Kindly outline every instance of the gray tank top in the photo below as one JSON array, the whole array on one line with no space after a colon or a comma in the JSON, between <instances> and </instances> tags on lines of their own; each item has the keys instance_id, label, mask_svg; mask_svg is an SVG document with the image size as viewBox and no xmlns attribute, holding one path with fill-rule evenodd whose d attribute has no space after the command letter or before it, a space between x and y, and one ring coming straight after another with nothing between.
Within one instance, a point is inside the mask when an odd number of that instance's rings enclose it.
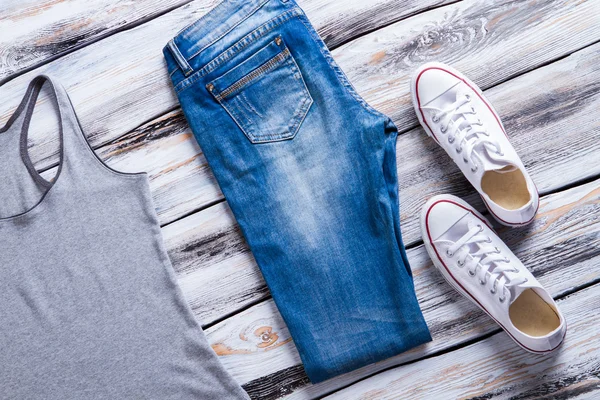
<instances>
[{"instance_id":1,"label":"gray tank top","mask_svg":"<svg viewBox=\"0 0 600 400\"><path fill-rule=\"evenodd\" d=\"M41 75L32 81L22 102L0 133L0 399L247 399L247 395L224 369L213 352L181 293L162 241L160 229L151 198L146 174L125 174L110 169L97 158L86 140L64 88ZM38 94L48 79L59 114L60 162L55 178L50 182L42 178L33 167L27 151L27 131Z\"/></svg>"}]
</instances>

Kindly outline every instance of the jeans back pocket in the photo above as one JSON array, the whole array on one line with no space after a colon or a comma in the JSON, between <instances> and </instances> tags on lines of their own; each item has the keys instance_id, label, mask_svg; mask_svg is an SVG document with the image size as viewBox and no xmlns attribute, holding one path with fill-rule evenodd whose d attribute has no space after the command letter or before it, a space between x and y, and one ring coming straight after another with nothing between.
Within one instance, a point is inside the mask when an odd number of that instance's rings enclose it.
<instances>
[{"instance_id":1,"label":"jeans back pocket","mask_svg":"<svg viewBox=\"0 0 600 400\"><path fill-rule=\"evenodd\" d=\"M278 36L266 46L234 68L206 85L209 91L228 113L252 143L262 143L293 139L313 102L297 64L280 36Z\"/></svg>"}]
</instances>

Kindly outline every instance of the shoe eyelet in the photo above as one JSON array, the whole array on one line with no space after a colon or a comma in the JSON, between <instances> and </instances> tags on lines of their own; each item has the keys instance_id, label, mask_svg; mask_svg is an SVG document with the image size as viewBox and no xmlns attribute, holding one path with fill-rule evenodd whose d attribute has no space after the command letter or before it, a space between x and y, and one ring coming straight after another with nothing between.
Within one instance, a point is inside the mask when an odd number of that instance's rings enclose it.
<instances>
[{"instance_id":1,"label":"shoe eyelet","mask_svg":"<svg viewBox=\"0 0 600 400\"><path fill-rule=\"evenodd\" d=\"M456 152L459 153L463 152L462 151L462 147L458 148L456 148Z\"/></svg>"},{"instance_id":2,"label":"shoe eyelet","mask_svg":"<svg viewBox=\"0 0 600 400\"><path fill-rule=\"evenodd\" d=\"M465 98L468 99L466 100L470 102L471 100L471 96L469 94L465 94Z\"/></svg>"},{"instance_id":3,"label":"shoe eyelet","mask_svg":"<svg viewBox=\"0 0 600 400\"><path fill-rule=\"evenodd\" d=\"M474 277L476 274L476 272L474 271L469 270L468 272L471 277Z\"/></svg>"},{"instance_id":4,"label":"shoe eyelet","mask_svg":"<svg viewBox=\"0 0 600 400\"><path fill-rule=\"evenodd\" d=\"M475 225L478 227L479 231L479 233L483 231L483 226L480 224Z\"/></svg>"},{"instance_id":5,"label":"shoe eyelet","mask_svg":"<svg viewBox=\"0 0 600 400\"><path fill-rule=\"evenodd\" d=\"M496 154L500 156L504 156L504 153L502 152L496 152Z\"/></svg>"},{"instance_id":6,"label":"shoe eyelet","mask_svg":"<svg viewBox=\"0 0 600 400\"><path fill-rule=\"evenodd\" d=\"M441 128L440 126L440 130L443 134L444 133L447 131L447 127L442 126Z\"/></svg>"},{"instance_id":7,"label":"shoe eyelet","mask_svg":"<svg viewBox=\"0 0 600 400\"><path fill-rule=\"evenodd\" d=\"M439 118L435 113L432 117L432 121L435 123L439 122Z\"/></svg>"},{"instance_id":8,"label":"shoe eyelet","mask_svg":"<svg viewBox=\"0 0 600 400\"><path fill-rule=\"evenodd\" d=\"M488 236L486 242L487 243L492 243L492 241L491 237Z\"/></svg>"},{"instance_id":9,"label":"shoe eyelet","mask_svg":"<svg viewBox=\"0 0 600 400\"><path fill-rule=\"evenodd\" d=\"M478 168L478 166L476 166L473 168L472 166L471 171L473 172L477 172Z\"/></svg>"},{"instance_id":10,"label":"shoe eyelet","mask_svg":"<svg viewBox=\"0 0 600 400\"><path fill-rule=\"evenodd\" d=\"M455 139L454 138L449 136L448 138L448 142L451 144L453 143Z\"/></svg>"},{"instance_id":11,"label":"shoe eyelet","mask_svg":"<svg viewBox=\"0 0 600 400\"><path fill-rule=\"evenodd\" d=\"M462 262L459 260L458 259L457 264L458 266L462 268L464 266L464 262Z\"/></svg>"},{"instance_id":12,"label":"shoe eyelet","mask_svg":"<svg viewBox=\"0 0 600 400\"><path fill-rule=\"evenodd\" d=\"M508 257L505 257L503 261L503 262L508 263L510 263L510 261Z\"/></svg>"},{"instance_id":13,"label":"shoe eyelet","mask_svg":"<svg viewBox=\"0 0 600 400\"><path fill-rule=\"evenodd\" d=\"M504 303L504 302L506 299L506 297L501 298L500 296L498 299L500 302L500 303Z\"/></svg>"},{"instance_id":14,"label":"shoe eyelet","mask_svg":"<svg viewBox=\"0 0 600 400\"><path fill-rule=\"evenodd\" d=\"M472 105L471 108L472 113L475 113L476 112L474 107Z\"/></svg>"},{"instance_id":15,"label":"shoe eyelet","mask_svg":"<svg viewBox=\"0 0 600 400\"><path fill-rule=\"evenodd\" d=\"M490 288L490 293L494 295L494 293L495 295L497 291L495 287L491 289Z\"/></svg>"},{"instance_id":16,"label":"shoe eyelet","mask_svg":"<svg viewBox=\"0 0 600 400\"><path fill-rule=\"evenodd\" d=\"M452 257L453 257L454 253L452 252L448 249L446 251L447 256Z\"/></svg>"},{"instance_id":17,"label":"shoe eyelet","mask_svg":"<svg viewBox=\"0 0 600 400\"><path fill-rule=\"evenodd\" d=\"M520 273L520 269L516 268L514 268L514 272L516 273Z\"/></svg>"},{"instance_id":18,"label":"shoe eyelet","mask_svg":"<svg viewBox=\"0 0 600 400\"><path fill-rule=\"evenodd\" d=\"M501 252L499 248L497 247L495 247L495 252L499 254Z\"/></svg>"},{"instance_id":19,"label":"shoe eyelet","mask_svg":"<svg viewBox=\"0 0 600 400\"><path fill-rule=\"evenodd\" d=\"M479 280L480 285L484 286L484 284L485 286L487 282L483 280Z\"/></svg>"}]
</instances>

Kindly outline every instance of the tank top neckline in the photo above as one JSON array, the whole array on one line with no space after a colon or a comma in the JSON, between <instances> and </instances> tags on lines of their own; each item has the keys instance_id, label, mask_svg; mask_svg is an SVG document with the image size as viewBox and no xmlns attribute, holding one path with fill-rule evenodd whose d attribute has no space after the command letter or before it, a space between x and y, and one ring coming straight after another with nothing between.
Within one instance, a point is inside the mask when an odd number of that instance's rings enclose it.
<instances>
[{"instance_id":1,"label":"tank top neckline","mask_svg":"<svg viewBox=\"0 0 600 400\"><path fill-rule=\"evenodd\" d=\"M30 208L20 213L4 217L0 217L0 223L14 220L23 217L33 215L42 208L49 195L60 179L63 168L65 156L63 114L58 98L60 94L51 79L44 75L40 75L31 81L21 102L9 119L4 127L0 128L0 134L7 131L24 110L26 108L19 139L22 159L32 178L44 187L45 191L38 201ZM29 154L27 143L29 127L38 96L46 80L50 85L53 96L52 101L55 101L59 119L59 157L58 168L55 176L52 181L46 181L35 168Z\"/></svg>"}]
</instances>

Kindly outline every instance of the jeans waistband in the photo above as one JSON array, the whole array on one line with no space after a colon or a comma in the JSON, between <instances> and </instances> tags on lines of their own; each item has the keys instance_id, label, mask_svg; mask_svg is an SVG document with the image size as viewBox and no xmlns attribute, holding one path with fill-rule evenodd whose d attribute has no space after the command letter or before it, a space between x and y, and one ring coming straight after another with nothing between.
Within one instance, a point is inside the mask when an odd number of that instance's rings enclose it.
<instances>
[{"instance_id":1,"label":"jeans waistband","mask_svg":"<svg viewBox=\"0 0 600 400\"><path fill-rule=\"evenodd\" d=\"M169 54L185 76L189 76L194 71L189 61L198 56L218 42L246 20L265 7L269 3L282 11L295 6L295 2L291 0L224 0L208 13L195 22L182 29L165 47ZM167 51L163 52L167 55ZM174 72L170 70L170 74Z\"/></svg>"}]
</instances>

